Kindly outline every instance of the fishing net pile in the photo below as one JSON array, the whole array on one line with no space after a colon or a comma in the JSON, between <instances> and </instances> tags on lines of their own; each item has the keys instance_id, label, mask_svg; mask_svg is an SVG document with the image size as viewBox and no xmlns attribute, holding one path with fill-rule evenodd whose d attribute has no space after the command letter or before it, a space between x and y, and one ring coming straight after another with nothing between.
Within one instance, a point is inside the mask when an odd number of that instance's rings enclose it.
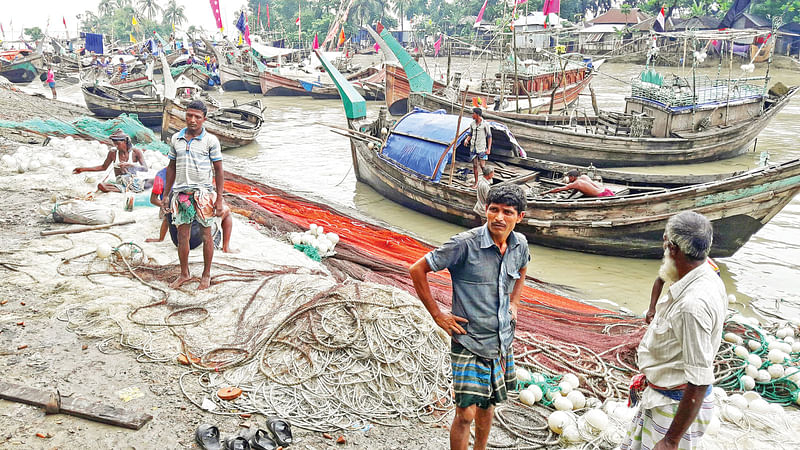
<instances>
[{"instance_id":1,"label":"fishing net pile","mask_svg":"<svg viewBox=\"0 0 800 450\"><path fill-rule=\"evenodd\" d=\"M35 118L20 122L0 120L0 128L10 128L22 130L48 136L72 137L77 138L110 142L109 136L119 129L126 133L137 147L155 151L164 154L168 152L168 145L162 142L153 131L141 124L136 114L122 114L116 118L108 120L100 120L90 117L81 117L71 122L66 122L56 118L47 119Z\"/></svg>"},{"instance_id":2,"label":"fishing net pile","mask_svg":"<svg viewBox=\"0 0 800 450\"><path fill-rule=\"evenodd\" d=\"M213 77L212 73L208 71L204 65L196 64L189 65L183 65L176 67L172 67L170 70L172 77L175 78L191 67L194 68L203 74L209 77Z\"/></svg>"}]
</instances>

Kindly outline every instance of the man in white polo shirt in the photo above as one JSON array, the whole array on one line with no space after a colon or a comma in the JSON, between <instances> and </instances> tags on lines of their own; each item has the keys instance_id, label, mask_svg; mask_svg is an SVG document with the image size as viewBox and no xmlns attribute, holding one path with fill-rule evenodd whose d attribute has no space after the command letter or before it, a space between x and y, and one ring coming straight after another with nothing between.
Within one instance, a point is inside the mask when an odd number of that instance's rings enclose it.
<instances>
[{"instance_id":1,"label":"man in white polo shirt","mask_svg":"<svg viewBox=\"0 0 800 450\"><path fill-rule=\"evenodd\" d=\"M203 252L204 268L198 289L207 289L210 285L210 270L214 249L214 244L211 234L211 226L215 218L223 216L225 207L222 198L224 182L221 148L217 137L207 132L203 126L206 119L207 108L202 101L196 100L188 103L185 115L187 126L172 136L164 190L164 199L171 199L162 203L163 211L172 213L173 223L178 229L178 250L181 274L170 286L177 289L191 279L188 264L189 244L192 221L196 221L204 227L203 240Z\"/></svg>"}]
</instances>

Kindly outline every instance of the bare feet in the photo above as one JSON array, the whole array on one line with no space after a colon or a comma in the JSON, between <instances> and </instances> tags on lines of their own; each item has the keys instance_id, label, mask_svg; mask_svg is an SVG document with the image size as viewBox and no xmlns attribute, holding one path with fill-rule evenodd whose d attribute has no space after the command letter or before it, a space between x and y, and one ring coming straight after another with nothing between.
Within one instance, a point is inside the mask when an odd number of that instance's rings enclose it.
<instances>
[{"instance_id":1,"label":"bare feet","mask_svg":"<svg viewBox=\"0 0 800 450\"><path fill-rule=\"evenodd\" d=\"M168 286L172 289L177 289L187 282L188 282L193 278L189 275L181 275L172 283Z\"/></svg>"},{"instance_id":2,"label":"bare feet","mask_svg":"<svg viewBox=\"0 0 800 450\"><path fill-rule=\"evenodd\" d=\"M163 240L164 239L154 238L148 238L144 241L147 242L162 242Z\"/></svg>"},{"instance_id":3,"label":"bare feet","mask_svg":"<svg viewBox=\"0 0 800 450\"><path fill-rule=\"evenodd\" d=\"M198 287L198 290L202 290L206 289L210 287L210 274L204 274L201 278L200 283Z\"/></svg>"},{"instance_id":4,"label":"bare feet","mask_svg":"<svg viewBox=\"0 0 800 450\"><path fill-rule=\"evenodd\" d=\"M223 247L222 251L225 253L234 254L238 253L241 251L238 249L228 247L227 249Z\"/></svg>"}]
</instances>

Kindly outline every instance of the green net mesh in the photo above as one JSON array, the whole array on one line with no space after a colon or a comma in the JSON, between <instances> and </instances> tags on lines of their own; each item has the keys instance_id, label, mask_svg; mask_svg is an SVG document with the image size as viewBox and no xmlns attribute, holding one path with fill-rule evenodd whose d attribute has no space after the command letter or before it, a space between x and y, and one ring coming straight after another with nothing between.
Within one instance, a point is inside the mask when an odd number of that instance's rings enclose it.
<instances>
[{"instance_id":1,"label":"green net mesh","mask_svg":"<svg viewBox=\"0 0 800 450\"><path fill-rule=\"evenodd\" d=\"M49 136L72 136L77 138L92 139L103 141L108 141L110 135L119 129L128 135L137 147L167 154L169 147L157 137L153 131L141 124L136 114L122 114L116 118L108 120L99 120L91 117L83 116L70 123L57 119L32 119L20 122L0 120L0 128L11 128L23 130Z\"/></svg>"},{"instance_id":2,"label":"green net mesh","mask_svg":"<svg viewBox=\"0 0 800 450\"><path fill-rule=\"evenodd\" d=\"M171 75L175 78L186 70L190 67L194 67L195 68L205 75L211 77L212 75L206 68L205 66L198 64L193 64L189 65L184 65L176 67L170 69Z\"/></svg>"}]
</instances>

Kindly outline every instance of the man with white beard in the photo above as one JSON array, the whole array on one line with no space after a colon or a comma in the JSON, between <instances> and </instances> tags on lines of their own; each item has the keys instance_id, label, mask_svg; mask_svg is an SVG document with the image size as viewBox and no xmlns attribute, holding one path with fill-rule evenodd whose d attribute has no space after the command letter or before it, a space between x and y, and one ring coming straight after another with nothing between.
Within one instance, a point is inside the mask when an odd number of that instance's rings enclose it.
<instances>
[{"instance_id":1,"label":"man with white beard","mask_svg":"<svg viewBox=\"0 0 800 450\"><path fill-rule=\"evenodd\" d=\"M714 414L714 405L709 394L714 380L713 369L714 359L721 342L723 324L727 310L727 299L724 286L720 278L706 261L712 244L713 232L711 224L702 214L686 211L669 218L664 235L664 258L659 274L662 279L672 283L667 293L656 305L655 317L649 326L638 348L638 364L641 374L634 377L630 392L630 403L639 408L630 426L623 450L651 449L655 450L696 448Z\"/></svg>"}]
</instances>

